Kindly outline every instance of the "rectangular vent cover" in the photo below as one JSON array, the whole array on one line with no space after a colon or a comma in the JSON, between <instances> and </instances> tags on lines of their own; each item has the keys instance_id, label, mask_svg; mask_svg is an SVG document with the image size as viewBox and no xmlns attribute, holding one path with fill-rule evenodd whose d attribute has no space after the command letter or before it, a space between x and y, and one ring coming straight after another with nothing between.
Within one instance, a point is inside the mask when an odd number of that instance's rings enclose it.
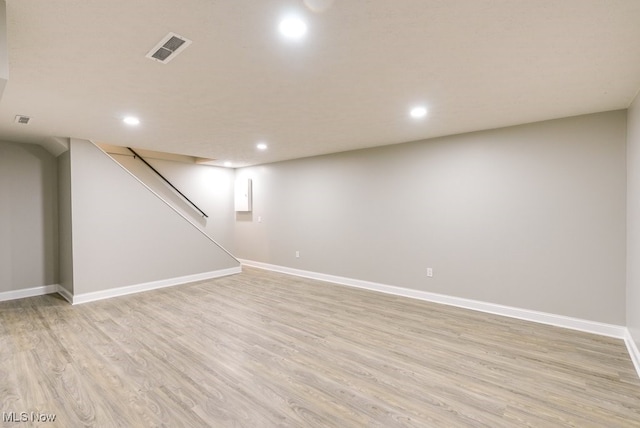
<instances>
[{"instance_id":1,"label":"rectangular vent cover","mask_svg":"<svg viewBox=\"0 0 640 428\"><path fill-rule=\"evenodd\" d=\"M170 61L192 43L192 41L175 33L169 33L152 49L147 53L146 57L155 61L165 64Z\"/></svg>"},{"instance_id":2,"label":"rectangular vent cover","mask_svg":"<svg viewBox=\"0 0 640 428\"><path fill-rule=\"evenodd\" d=\"M29 124L29 123L31 119L30 117L22 115L16 115L15 118L14 122L20 124Z\"/></svg>"}]
</instances>

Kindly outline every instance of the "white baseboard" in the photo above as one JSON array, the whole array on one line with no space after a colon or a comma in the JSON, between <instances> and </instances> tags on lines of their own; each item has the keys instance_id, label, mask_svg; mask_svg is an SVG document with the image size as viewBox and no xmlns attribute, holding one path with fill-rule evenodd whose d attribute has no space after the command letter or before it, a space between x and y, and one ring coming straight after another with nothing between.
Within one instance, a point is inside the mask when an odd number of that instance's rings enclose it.
<instances>
[{"instance_id":1,"label":"white baseboard","mask_svg":"<svg viewBox=\"0 0 640 428\"><path fill-rule=\"evenodd\" d=\"M214 271L162 280L127 286L95 292L79 294L74 294L71 298L71 303L74 305L121 296L162 288L193 282L222 277L242 272L242 265L241 266ZM63 297L68 300L70 299L63 294Z\"/></svg>"},{"instance_id":2,"label":"white baseboard","mask_svg":"<svg viewBox=\"0 0 640 428\"><path fill-rule=\"evenodd\" d=\"M464 308L504 316L591 333L622 339L626 338L628 332L626 327L622 326L597 322L548 313L496 304L492 303L450 296L383 284L320 273L241 259L242 265L303 277L380 292Z\"/></svg>"},{"instance_id":3,"label":"white baseboard","mask_svg":"<svg viewBox=\"0 0 640 428\"><path fill-rule=\"evenodd\" d=\"M239 259L243 265L337 284L360 288L400 296L453 306L529 321L611 337L624 340L637 373L640 378L640 352L627 327L586 320L554 314L524 309L427 292L343 277L252 261Z\"/></svg>"},{"instance_id":4,"label":"white baseboard","mask_svg":"<svg viewBox=\"0 0 640 428\"><path fill-rule=\"evenodd\" d=\"M636 343L628 329L627 329L625 337L625 343L637 373L640 378L640 351L637 346Z\"/></svg>"},{"instance_id":5,"label":"white baseboard","mask_svg":"<svg viewBox=\"0 0 640 428\"><path fill-rule=\"evenodd\" d=\"M0 292L0 301L6 301L20 299L24 298L44 295L54 293L58 291L58 284L53 284L51 285L41 286L25 289L8 291L4 292Z\"/></svg>"},{"instance_id":6,"label":"white baseboard","mask_svg":"<svg viewBox=\"0 0 640 428\"><path fill-rule=\"evenodd\" d=\"M59 284L55 284L5 292L0 292L0 301L6 301L55 293L59 294L66 300L73 305L146 291L215 278L236 274L242 272L242 265L236 267L214 271L155 281L112 289L89 293L77 294L73 294Z\"/></svg>"},{"instance_id":7,"label":"white baseboard","mask_svg":"<svg viewBox=\"0 0 640 428\"><path fill-rule=\"evenodd\" d=\"M73 304L73 294L61 285L59 285L57 291L58 294L62 296L65 300L72 304Z\"/></svg>"},{"instance_id":8,"label":"white baseboard","mask_svg":"<svg viewBox=\"0 0 640 428\"><path fill-rule=\"evenodd\" d=\"M624 340L630 356L639 377L640 377L640 351L630 333L626 327L518 308L399 287L366 281L331 275L270 264L240 259L242 265L353 287L453 306L570 329L617 338ZM60 285L55 284L5 292L0 292L0 301L5 301L57 293L73 305L167 287L226 276L242 272L242 266L162 280L96 292L74 295Z\"/></svg>"}]
</instances>

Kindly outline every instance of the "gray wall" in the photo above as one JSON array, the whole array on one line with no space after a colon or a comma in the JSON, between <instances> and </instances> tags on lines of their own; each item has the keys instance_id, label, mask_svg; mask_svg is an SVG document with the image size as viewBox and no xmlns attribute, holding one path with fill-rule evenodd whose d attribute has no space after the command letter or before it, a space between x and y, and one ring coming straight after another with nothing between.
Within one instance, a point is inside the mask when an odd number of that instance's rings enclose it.
<instances>
[{"instance_id":1,"label":"gray wall","mask_svg":"<svg viewBox=\"0 0 640 428\"><path fill-rule=\"evenodd\" d=\"M636 344L640 349L640 96L638 96L628 111L627 126L627 245L627 326Z\"/></svg>"},{"instance_id":2,"label":"gray wall","mask_svg":"<svg viewBox=\"0 0 640 428\"><path fill-rule=\"evenodd\" d=\"M0 292L57 284L58 272L57 189L57 181L56 162L53 156L37 145L0 142Z\"/></svg>"},{"instance_id":3,"label":"gray wall","mask_svg":"<svg viewBox=\"0 0 640 428\"><path fill-rule=\"evenodd\" d=\"M419 142L271 164L237 170L237 177L253 178L254 213L237 217L235 255L242 258L279 265L614 324L625 325L625 255L626 175L625 171L626 111L615 111L448 137ZM433 278L426 277L426 267L434 268Z\"/></svg>"},{"instance_id":4,"label":"gray wall","mask_svg":"<svg viewBox=\"0 0 640 428\"><path fill-rule=\"evenodd\" d=\"M70 151L67 151L58 156L57 160L58 174L58 208L59 252L59 284L73 295L73 267L72 226L71 195L71 176Z\"/></svg>"},{"instance_id":5,"label":"gray wall","mask_svg":"<svg viewBox=\"0 0 640 428\"><path fill-rule=\"evenodd\" d=\"M9 61L8 56L7 33L6 10L6 5L5 0L0 0L0 97L1 99L7 83L9 75Z\"/></svg>"},{"instance_id":6,"label":"gray wall","mask_svg":"<svg viewBox=\"0 0 640 428\"><path fill-rule=\"evenodd\" d=\"M75 295L214 271L238 266L238 262L152 193L111 158L90 142L72 139L70 148L73 231L73 286Z\"/></svg>"},{"instance_id":7,"label":"gray wall","mask_svg":"<svg viewBox=\"0 0 640 428\"><path fill-rule=\"evenodd\" d=\"M234 215L233 194L234 171L228 168L224 168L158 159L144 159L164 176L196 205L207 214L208 218L202 216L153 172L143 162L128 155L112 154L111 156L157 193L179 210L192 221L224 247L229 249L233 244Z\"/></svg>"}]
</instances>

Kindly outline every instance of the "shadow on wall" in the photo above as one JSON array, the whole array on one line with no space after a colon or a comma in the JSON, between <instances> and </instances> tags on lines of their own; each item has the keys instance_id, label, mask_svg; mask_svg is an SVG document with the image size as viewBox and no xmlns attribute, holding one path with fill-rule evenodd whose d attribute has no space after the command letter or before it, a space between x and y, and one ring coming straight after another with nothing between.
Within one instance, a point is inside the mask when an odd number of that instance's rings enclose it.
<instances>
[{"instance_id":1,"label":"shadow on wall","mask_svg":"<svg viewBox=\"0 0 640 428\"><path fill-rule=\"evenodd\" d=\"M236 221L243 222L253 222L253 213L251 212L236 212Z\"/></svg>"}]
</instances>

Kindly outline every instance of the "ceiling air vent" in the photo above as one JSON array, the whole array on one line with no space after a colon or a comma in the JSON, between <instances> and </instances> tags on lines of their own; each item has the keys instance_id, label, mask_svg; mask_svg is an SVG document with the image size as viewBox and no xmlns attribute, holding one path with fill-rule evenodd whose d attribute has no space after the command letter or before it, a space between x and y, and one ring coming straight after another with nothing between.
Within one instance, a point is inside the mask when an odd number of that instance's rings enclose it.
<instances>
[{"instance_id":1,"label":"ceiling air vent","mask_svg":"<svg viewBox=\"0 0 640 428\"><path fill-rule=\"evenodd\" d=\"M174 33L169 33L152 49L147 53L146 57L164 64L168 63L188 46L192 43L192 41Z\"/></svg>"},{"instance_id":2,"label":"ceiling air vent","mask_svg":"<svg viewBox=\"0 0 640 428\"><path fill-rule=\"evenodd\" d=\"M22 115L16 115L15 118L14 122L20 124L29 124L31 117L26 116Z\"/></svg>"}]
</instances>

